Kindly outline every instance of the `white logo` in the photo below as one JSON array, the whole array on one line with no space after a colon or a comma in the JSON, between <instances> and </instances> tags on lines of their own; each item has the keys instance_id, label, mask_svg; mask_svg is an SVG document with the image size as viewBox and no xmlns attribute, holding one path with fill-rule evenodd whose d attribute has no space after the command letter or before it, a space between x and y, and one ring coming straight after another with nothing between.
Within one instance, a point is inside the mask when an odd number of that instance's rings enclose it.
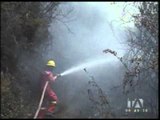
<instances>
[{"instance_id":1,"label":"white logo","mask_svg":"<svg viewBox=\"0 0 160 120\"><path fill-rule=\"evenodd\" d=\"M127 103L127 109L124 110L127 112L148 112L148 109L145 109L144 106L144 100L140 98L141 99L137 99L139 98L132 100L128 98Z\"/></svg>"},{"instance_id":2,"label":"white logo","mask_svg":"<svg viewBox=\"0 0 160 120\"><path fill-rule=\"evenodd\" d=\"M143 99L137 99L133 100L133 101L128 99L127 103L127 107L130 108L142 108L143 106Z\"/></svg>"}]
</instances>

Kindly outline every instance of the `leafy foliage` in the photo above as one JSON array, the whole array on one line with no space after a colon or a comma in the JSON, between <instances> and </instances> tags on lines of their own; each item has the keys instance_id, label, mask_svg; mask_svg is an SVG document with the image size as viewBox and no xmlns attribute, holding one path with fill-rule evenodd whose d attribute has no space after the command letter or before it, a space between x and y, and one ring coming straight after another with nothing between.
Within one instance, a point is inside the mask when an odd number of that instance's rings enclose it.
<instances>
[{"instance_id":1,"label":"leafy foliage","mask_svg":"<svg viewBox=\"0 0 160 120\"><path fill-rule=\"evenodd\" d=\"M34 87L30 84L31 80L36 79L28 74L30 72L26 73L26 68L28 71L29 64L28 59L32 59L32 62L34 62L34 56L39 60L38 64L43 63L43 58L39 59L41 56L41 52L43 48L40 48L42 44L45 47L50 42L48 28L51 22L55 16L55 12L58 15L57 9L59 4L58 2L1 2L1 60L1 95L2 95L1 99L2 103L1 104L2 108L1 115L2 118L27 118L33 116L33 115L37 106L36 106L35 102L37 102L35 97L34 102L32 102L33 98L34 91L32 91ZM24 56L29 57L26 61ZM36 66L31 66L33 67L29 69L31 69ZM35 71L33 68L33 72Z\"/></svg>"},{"instance_id":2,"label":"leafy foliage","mask_svg":"<svg viewBox=\"0 0 160 120\"><path fill-rule=\"evenodd\" d=\"M133 15L134 21L136 28L135 30L127 29L128 37L128 38L127 42L130 48L129 50L123 58L117 56L117 54L114 50L107 49L102 52L106 53L109 53L113 55L118 59L119 59L126 69L126 71L124 77L122 87L123 85L123 92L126 96L133 95L142 97L145 99L147 107L149 107L151 112L150 116L154 117L158 115L158 63L158 3L156 2L141 2L143 3L138 3L140 4L138 8L140 12L138 15ZM146 94L147 91L147 96Z\"/></svg>"},{"instance_id":3,"label":"leafy foliage","mask_svg":"<svg viewBox=\"0 0 160 120\"><path fill-rule=\"evenodd\" d=\"M3 2L2 1L1 6L1 35L2 42L1 40L2 60L2 70L7 70L5 69L10 68L9 71L13 72L16 68L17 62L21 54L25 51L29 51L33 52L35 48L42 44L46 42L47 44L48 36L48 26L52 19L52 15L56 12L55 9L57 9L58 3L52 2L45 3L37 2ZM43 7L46 6L45 8Z\"/></svg>"}]
</instances>

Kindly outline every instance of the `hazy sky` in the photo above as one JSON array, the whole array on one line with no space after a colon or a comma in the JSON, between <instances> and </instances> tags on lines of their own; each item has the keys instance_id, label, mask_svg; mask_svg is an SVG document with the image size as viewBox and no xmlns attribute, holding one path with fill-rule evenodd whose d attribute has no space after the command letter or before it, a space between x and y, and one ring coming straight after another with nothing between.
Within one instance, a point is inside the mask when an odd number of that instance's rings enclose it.
<instances>
[{"instance_id":1,"label":"hazy sky","mask_svg":"<svg viewBox=\"0 0 160 120\"><path fill-rule=\"evenodd\" d=\"M72 106L68 106L66 114L69 115L69 111L74 112L78 110L85 110L81 107L84 107L88 105L88 98L87 91L89 78L83 70L86 65L88 71L93 75L100 86L108 95L107 89L108 90L113 86L119 85L122 79L122 69L120 72L119 67L120 63L116 63L117 59L111 55L107 55L102 52L103 50L108 48L114 50L118 53L118 56L123 56L126 51L126 45L122 44L126 39L124 29L127 25L132 28L134 27L132 23L124 24L122 26L122 20L119 19L122 18L126 21L130 19L129 13L125 14L123 11L124 6L122 3L116 4L112 4L105 2L68 2L60 5L60 9L63 14L67 13L67 11L72 10L72 11L68 16L64 18L60 17L55 21L54 21L49 29L53 38L53 43L51 48L48 52L48 58L54 57L57 65L56 72L60 73L76 66L83 65L83 67L79 67L80 71L69 75L63 76L57 81L54 87L62 102L69 105L72 100ZM98 64L90 69L87 67L90 66L90 68L92 64ZM130 9L130 13L134 11ZM104 64L99 64L100 61ZM67 27L69 28L70 32L68 31Z\"/></svg>"},{"instance_id":2,"label":"hazy sky","mask_svg":"<svg viewBox=\"0 0 160 120\"><path fill-rule=\"evenodd\" d=\"M55 21L53 23L49 29L53 35L53 40L54 42L51 51L56 60L61 59L62 61L58 64L62 64L63 60L68 63L69 65L70 67L75 64L75 65L79 64L88 59L97 59L101 57L107 57L107 60L114 61L118 61L113 56L109 55L106 56L102 51L107 48L117 51L117 52L119 56L123 56L125 52L126 48L126 47L123 43L126 39L124 31L125 26L133 27L133 23L131 22L122 25L123 22L122 19L126 21L126 22L130 20L130 14L137 12L134 8L129 5L125 8L125 3L120 2L113 4L113 2L69 2L61 5L60 4L60 9L62 13L66 14L70 9L71 11L69 15L68 13L68 16L64 18L60 17ZM66 26L70 29L73 33L69 32ZM57 53L58 51L59 55L54 55L54 53ZM72 65L69 64L70 63L72 63ZM63 21L64 23L61 22Z\"/></svg>"}]
</instances>

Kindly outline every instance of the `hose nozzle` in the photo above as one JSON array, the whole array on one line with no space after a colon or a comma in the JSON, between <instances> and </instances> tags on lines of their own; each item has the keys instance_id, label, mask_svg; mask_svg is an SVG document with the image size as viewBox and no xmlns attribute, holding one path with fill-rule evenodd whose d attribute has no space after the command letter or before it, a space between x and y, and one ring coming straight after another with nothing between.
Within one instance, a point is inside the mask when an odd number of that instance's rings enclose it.
<instances>
[{"instance_id":1,"label":"hose nozzle","mask_svg":"<svg viewBox=\"0 0 160 120\"><path fill-rule=\"evenodd\" d=\"M57 74L57 77L61 77L62 75L61 74Z\"/></svg>"}]
</instances>

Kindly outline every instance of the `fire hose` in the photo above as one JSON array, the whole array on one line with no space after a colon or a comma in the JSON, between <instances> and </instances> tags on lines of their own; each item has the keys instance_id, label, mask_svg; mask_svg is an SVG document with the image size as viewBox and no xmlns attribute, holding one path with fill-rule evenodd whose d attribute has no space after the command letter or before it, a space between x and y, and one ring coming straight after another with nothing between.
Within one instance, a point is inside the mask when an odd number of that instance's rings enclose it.
<instances>
[{"instance_id":1,"label":"fire hose","mask_svg":"<svg viewBox=\"0 0 160 120\"><path fill-rule=\"evenodd\" d=\"M43 87L43 92L41 96L41 97L38 108L35 114L34 119L36 119L41 108L42 103L44 98L44 96L47 86L49 82L48 80L45 84L44 89Z\"/></svg>"}]
</instances>

